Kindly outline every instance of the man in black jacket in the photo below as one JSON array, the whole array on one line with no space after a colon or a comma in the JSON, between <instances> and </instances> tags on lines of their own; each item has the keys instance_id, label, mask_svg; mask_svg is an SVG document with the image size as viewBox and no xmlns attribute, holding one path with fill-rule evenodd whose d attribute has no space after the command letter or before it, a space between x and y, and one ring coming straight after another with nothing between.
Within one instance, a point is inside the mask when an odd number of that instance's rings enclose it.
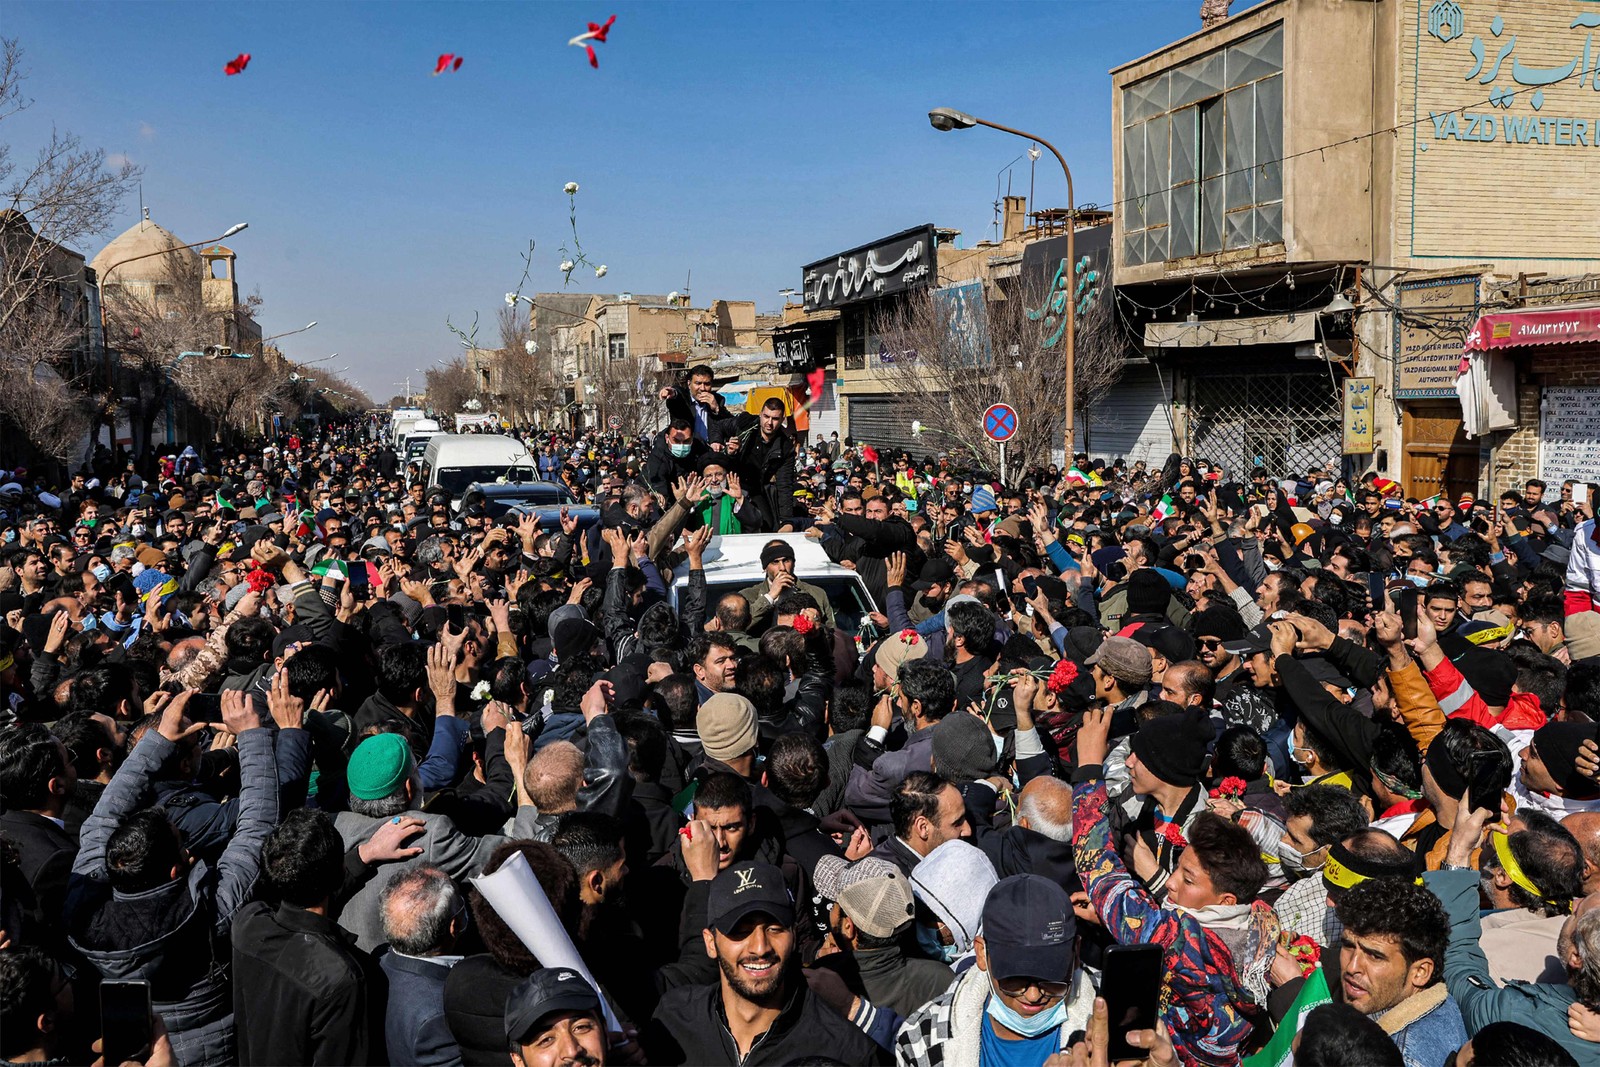
<instances>
[{"instance_id":1,"label":"man in black jacket","mask_svg":"<svg viewBox=\"0 0 1600 1067\"><path fill-rule=\"evenodd\" d=\"M294 810L268 838L262 855L262 869L280 903L275 907L259 900L240 909L233 922L234 1000L238 1038L238 1062L244 1066L295 1063L384 1064L383 1030L386 995L381 972L332 918L332 903L344 880L345 848L331 816L318 810Z\"/></svg>"},{"instance_id":2,"label":"man in black jacket","mask_svg":"<svg viewBox=\"0 0 1600 1067\"><path fill-rule=\"evenodd\" d=\"M673 484L695 474L705 454L710 451L708 445L694 436L692 420L675 416L667 428L656 437L646 458L644 470L645 479L651 490L661 498L664 508L675 499Z\"/></svg>"},{"instance_id":3,"label":"man in black jacket","mask_svg":"<svg viewBox=\"0 0 1600 1067\"><path fill-rule=\"evenodd\" d=\"M73 794L77 776L64 746L40 724L26 724L10 730L0 740L0 800L6 809L0 816L0 835L17 848L20 870L32 889L38 910L31 918L41 922L43 929L58 930L71 869L78 852L78 839L59 824L68 801Z\"/></svg>"},{"instance_id":4,"label":"man in black jacket","mask_svg":"<svg viewBox=\"0 0 1600 1067\"><path fill-rule=\"evenodd\" d=\"M796 449L793 439L784 428L785 410L783 401L774 397L768 399L756 417L747 413L737 416L726 447L736 454L737 473L768 520L767 529L780 532L793 526Z\"/></svg>"},{"instance_id":5,"label":"man in black jacket","mask_svg":"<svg viewBox=\"0 0 1600 1067\"><path fill-rule=\"evenodd\" d=\"M790 1063L824 1049L837 1062L853 1064L888 1063L887 1055L862 1032L815 997L799 974L792 900L780 870L768 864L740 862L719 873L710 885L704 943L706 954L717 961L720 976L716 984L687 986L669 991L660 1002L643 1042L651 1064L693 1064L744 1067Z\"/></svg>"}]
</instances>

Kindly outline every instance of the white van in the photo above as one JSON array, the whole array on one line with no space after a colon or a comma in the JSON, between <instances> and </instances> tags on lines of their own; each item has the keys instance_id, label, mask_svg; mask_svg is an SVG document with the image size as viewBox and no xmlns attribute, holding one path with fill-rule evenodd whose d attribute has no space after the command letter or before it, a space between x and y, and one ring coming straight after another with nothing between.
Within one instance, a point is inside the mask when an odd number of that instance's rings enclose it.
<instances>
[{"instance_id":1,"label":"white van","mask_svg":"<svg viewBox=\"0 0 1600 1067\"><path fill-rule=\"evenodd\" d=\"M458 506L463 492L473 483L533 482L539 479L535 461L525 445L512 437L500 435L439 433L429 438L423 457L422 475L427 492L438 486L450 493L452 511Z\"/></svg>"},{"instance_id":2,"label":"white van","mask_svg":"<svg viewBox=\"0 0 1600 1067\"><path fill-rule=\"evenodd\" d=\"M823 590L832 606L837 627L852 637L859 636L866 645L880 637L868 617L875 609L869 592L861 576L854 570L834 563L817 542L809 540L801 533L724 535L713 537L703 556L708 599L706 608L709 617L721 596L729 592L738 592L765 580L765 570L759 560L764 545L774 540L785 541L795 553L795 577ZM688 582L689 564L685 560L674 569L671 590L671 605L677 611Z\"/></svg>"},{"instance_id":3,"label":"white van","mask_svg":"<svg viewBox=\"0 0 1600 1067\"><path fill-rule=\"evenodd\" d=\"M439 423L434 420L424 418L414 422L405 431L396 452L403 464L420 459L424 453L428 440L442 431Z\"/></svg>"}]
</instances>

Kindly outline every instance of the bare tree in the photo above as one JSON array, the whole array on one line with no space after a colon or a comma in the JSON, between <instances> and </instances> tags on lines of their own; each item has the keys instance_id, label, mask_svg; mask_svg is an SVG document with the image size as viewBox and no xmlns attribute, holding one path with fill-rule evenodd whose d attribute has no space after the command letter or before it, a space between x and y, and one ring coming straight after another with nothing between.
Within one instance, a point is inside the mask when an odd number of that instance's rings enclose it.
<instances>
[{"instance_id":1,"label":"bare tree","mask_svg":"<svg viewBox=\"0 0 1600 1067\"><path fill-rule=\"evenodd\" d=\"M521 307L502 306L498 314L500 342L496 396L503 403L502 414L515 424L548 427L559 421L563 405L562 387L552 361L552 353L528 349L533 342L528 315Z\"/></svg>"},{"instance_id":2,"label":"bare tree","mask_svg":"<svg viewBox=\"0 0 1600 1067\"><path fill-rule=\"evenodd\" d=\"M428 369L425 386L428 405L433 409L441 424L452 415L463 410L466 401L474 396L477 390L464 360L458 357L445 366Z\"/></svg>"},{"instance_id":3,"label":"bare tree","mask_svg":"<svg viewBox=\"0 0 1600 1067\"><path fill-rule=\"evenodd\" d=\"M589 399L596 407L598 429L610 430L612 418L617 421L616 432L630 436L658 428L665 422L665 408L659 397L660 388L673 383L673 374L657 369L658 361L651 357L628 356L614 360L601 352L596 372L588 377L595 392Z\"/></svg>"},{"instance_id":4,"label":"bare tree","mask_svg":"<svg viewBox=\"0 0 1600 1067\"><path fill-rule=\"evenodd\" d=\"M1019 297L986 301L976 298L976 288L923 292L910 295L874 323L880 352L868 354L903 401L907 422L919 421L929 445L962 451L998 470L1000 449L982 433L984 411L1001 401L1016 409L1019 427L1006 446L1008 465L1014 469L1047 463L1063 432L1064 363L1060 323L1029 309ZM1110 389L1121 372L1123 344L1100 300L1078 322L1074 395L1079 412Z\"/></svg>"},{"instance_id":5,"label":"bare tree","mask_svg":"<svg viewBox=\"0 0 1600 1067\"><path fill-rule=\"evenodd\" d=\"M62 460L89 426L89 413L101 406L87 396L92 351L89 295L83 257L67 250L104 231L141 172L130 163L108 167L105 151L85 148L74 134L55 130L29 163L15 158L9 138L0 136L0 317L0 414L12 420L28 441ZM18 41L0 37L0 124L32 105L21 89L27 73Z\"/></svg>"}]
</instances>

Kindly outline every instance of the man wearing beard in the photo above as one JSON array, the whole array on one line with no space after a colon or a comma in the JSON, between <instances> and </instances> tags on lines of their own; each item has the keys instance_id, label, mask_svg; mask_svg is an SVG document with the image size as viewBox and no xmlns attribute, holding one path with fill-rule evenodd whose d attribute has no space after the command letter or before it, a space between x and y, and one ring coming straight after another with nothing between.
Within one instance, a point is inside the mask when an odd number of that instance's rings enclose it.
<instances>
[{"instance_id":1,"label":"man wearing beard","mask_svg":"<svg viewBox=\"0 0 1600 1067\"><path fill-rule=\"evenodd\" d=\"M546 968L535 971L508 994L505 1007L506 1037L514 1067L603 1067L608 1061L608 1037L599 997L583 977L571 969ZM609 1062L637 1062L633 1059L612 1057ZM625 1035L611 1035L611 1039L620 1041ZM616 1052L626 1051L619 1045Z\"/></svg>"},{"instance_id":2,"label":"man wearing beard","mask_svg":"<svg viewBox=\"0 0 1600 1067\"><path fill-rule=\"evenodd\" d=\"M596 811L573 811L562 816L550 843L572 864L577 874L582 912L580 922L581 952L597 979L629 1018L644 1019L654 1010L657 995L649 969L638 965L647 952L643 937L625 905L624 880L628 874L621 821L612 816Z\"/></svg>"},{"instance_id":3,"label":"man wearing beard","mask_svg":"<svg viewBox=\"0 0 1600 1067\"><path fill-rule=\"evenodd\" d=\"M717 874L709 889L703 938L706 954L717 962L719 974L716 984L683 986L664 994L643 1039L649 1063L659 1065L697 1064L736 1067L787 1064L825 1049L830 1057L848 1064L887 1064L888 1054L856 1027L813 995L798 971L793 902L780 870L768 863L739 862Z\"/></svg>"}]
</instances>

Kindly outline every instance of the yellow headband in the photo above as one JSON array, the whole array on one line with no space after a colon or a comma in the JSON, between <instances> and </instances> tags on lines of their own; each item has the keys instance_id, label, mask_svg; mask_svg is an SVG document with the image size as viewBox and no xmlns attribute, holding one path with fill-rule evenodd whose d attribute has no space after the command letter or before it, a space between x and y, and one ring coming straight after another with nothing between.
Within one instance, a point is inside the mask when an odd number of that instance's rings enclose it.
<instances>
[{"instance_id":1,"label":"yellow headband","mask_svg":"<svg viewBox=\"0 0 1600 1067\"><path fill-rule=\"evenodd\" d=\"M1501 867L1510 878L1513 883L1541 901L1547 900L1546 894L1542 892L1524 872L1510 849L1508 835L1500 831L1494 831L1491 835L1493 842L1495 854Z\"/></svg>"},{"instance_id":2,"label":"yellow headband","mask_svg":"<svg viewBox=\"0 0 1600 1067\"><path fill-rule=\"evenodd\" d=\"M1325 884L1328 888L1349 889L1371 879L1372 875L1361 874L1342 863L1332 854L1334 850L1330 848L1330 853L1320 872ZM1421 877L1415 877L1414 884L1422 885L1423 881Z\"/></svg>"}]
</instances>

